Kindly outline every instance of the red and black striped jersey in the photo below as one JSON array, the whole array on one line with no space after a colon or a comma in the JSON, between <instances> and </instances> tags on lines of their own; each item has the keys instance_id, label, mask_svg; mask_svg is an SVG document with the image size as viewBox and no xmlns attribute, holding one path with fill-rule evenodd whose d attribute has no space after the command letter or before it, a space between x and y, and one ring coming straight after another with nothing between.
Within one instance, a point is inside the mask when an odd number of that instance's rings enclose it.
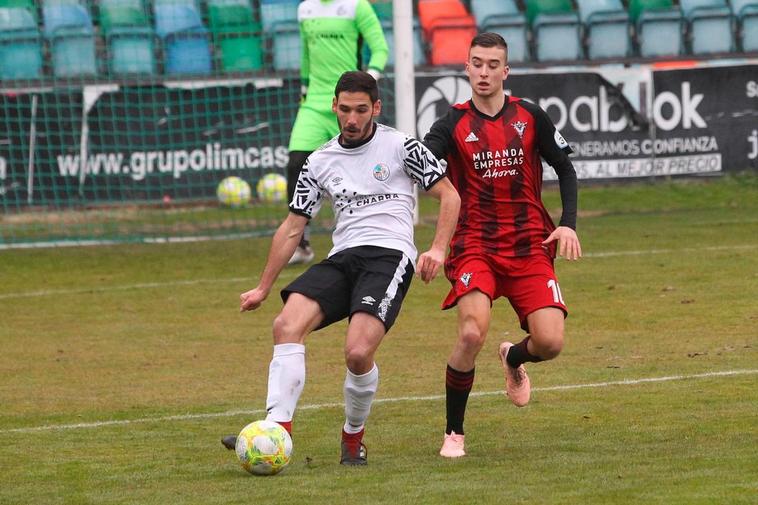
<instances>
[{"instance_id":1,"label":"red and black striped jersey","mask_svg":"<svg viewBox=\"0 0 758 505\"><path fill-rule=\"evenodd\" d=\"M543 174L541 157L556 170L559 180L563 210L560 224L576 229L577 189L576 174L568 156L572 151L545 112L538 106L522 99L507 96L502 110L494 118L478 111L471 101L454 105L446 115L436 121L423 141L436 157L446 159L448 177L460 195L462 203L457 228L451 243L451 256L455 257L465 252L510 256L525 256L544 250L541 243L556 228L541 199ZM550 253L555 256L554 246Z\"/></svg>"}]
</instances>

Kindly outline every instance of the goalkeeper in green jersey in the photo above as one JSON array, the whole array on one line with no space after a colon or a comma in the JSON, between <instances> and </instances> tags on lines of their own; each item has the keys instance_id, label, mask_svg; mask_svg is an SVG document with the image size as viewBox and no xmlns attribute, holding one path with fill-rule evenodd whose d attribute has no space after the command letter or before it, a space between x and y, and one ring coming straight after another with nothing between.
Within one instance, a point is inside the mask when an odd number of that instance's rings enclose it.
<instances>
[{"instance_id":1,"label":"goalkeeper in green jersey","mask_svg":"<svg viewBox=\"0 0 758 505\"><path fill-rule=\"evenodd\" d=\"M362 44L367 43L372 55L365 70L378 80L388 59L388 47L378 19L368 0L305 0L299 5L298 14L302 50L300 71L303 97L291 134L289 145L289 160L287 168L288 198L292 200L299 173L307 157L319 147L339 133L339 127L332 109L335 85L345 71L360 70ZM288 264L307 263L313 260L314 253L309 243L309 231L307 227L300 243Z\"/></svg>"}]
</instances>

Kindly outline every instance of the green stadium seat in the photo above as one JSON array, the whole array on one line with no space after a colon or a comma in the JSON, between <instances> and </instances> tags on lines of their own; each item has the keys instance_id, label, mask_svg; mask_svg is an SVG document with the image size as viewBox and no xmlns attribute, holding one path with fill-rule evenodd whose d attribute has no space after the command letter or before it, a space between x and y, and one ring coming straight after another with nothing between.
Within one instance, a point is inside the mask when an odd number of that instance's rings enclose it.
<instances>
[{"instance_id":1,"label":"green stadium seat","mask_svg":"<svg viewBox=\"0 0 758 505\"><path fill-rule=\"evenodd\" d=\"M106 43L108 50L108 61L110 73L115 76L134 75L156 75L155 40L155 35L152 29L148 27L114 27L107 32Z\"/></svg>"},{"instance_id":2,"label":"green stadium seat","mask_svg":"<svg viewBox=\"0 0 758 505\"><path fill-rule=\"evenodd\" d=\"M13 7L15 8L0 8L0 80L17 79L36 79L42 76L42 68L41 37L36 21L27 8Z\"/></svg>"},{"instance_id":3,"label":"green stadium seat","mask_svg":"<svg viewBox=\"0 0 758 505\"><path fill-rule=\"evenodd\" d=\"M103 32L107 32L116 27L124 27L128 26L137 27L147 27L150 25L147 13L141 0L101 0L99 7L99 14L100 28Z\"/></svg>"},{"instance_id":4,"label":"green stadium seat","mask_svg":"<svg viewBox=\"0 0 758 505\"><path fill-rule=\"evenodd\" d=\"M683 28L683 19L681 11L674 5L672 0L630 0L629 7L629 14L634 28L636 44L640 56L647 57L676 56L684 53Z\"/></svg>"},{"instance_id":5,"label":"green stadium seat","mask_svg":"<svg viewBox=\"0 0 758 505\"><path fill-rule=\"evenodd\" d=\"M210 0L208 6L210 30L215 44L221 55L220 60L222 69L227 72L242 72L262 69L263 64L263 56L261 36L261 24L255 20L253 10L248 0Z\"/></svg>"},{"instance_id":6,"label":"green stadium seat","mask_svg":"<svg viewBox=\"0 0 758 505\"><path fill-rule=\"evenodd\" d=\"M574 60L583 58L583 54L580 36L580 30L581 26L579 18L570 0L532 0L526 3L526 14L531 26L535 41L535 58L540 61L551 60Z\"/></svg>"}]
</instances>

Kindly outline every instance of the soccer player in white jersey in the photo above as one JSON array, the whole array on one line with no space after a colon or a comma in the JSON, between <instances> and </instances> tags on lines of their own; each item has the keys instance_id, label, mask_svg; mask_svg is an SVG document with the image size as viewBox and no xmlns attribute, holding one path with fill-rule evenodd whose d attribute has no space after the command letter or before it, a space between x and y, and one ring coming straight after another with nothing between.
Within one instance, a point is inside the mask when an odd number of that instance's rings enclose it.
<instances>
[{"instance_id":1,"label":"soccer player in white jersey","mask_svg":"<svg viewBox=\"0 0 758 505\"><path fill-rule=\"evenodd\" d=\"M417 140L373 120L382 111L376 81L370 74L358 70L343 73L337 84L333 104L341 133L309 156L299 176L289 213L274 235L266 263L257 287L240 295L240 311L255 310L266 299L278 275L285 266L298 244L305 225L318 211L325 196L331 200L336 220L332 248L325 260L314 265L281 291L284 306L273 322L274 349L269 368L266 420L278 422L291 432L294 412L305 383L305 338L309 333L349 317L344 349L347 368L344 384L345 420L342 430L340 463L346 465L366 465L364 428L379 381L379 370L374 361L374 355L384 336L396 319L415 270L424 282L430 282L441 269L458 216L460 200L439 161ZM414 189L415 183L441 202L432 246L417 258L413 229ZM227 448L234 448L235 436L221 440Z\"/></svg>"}]
</instances>

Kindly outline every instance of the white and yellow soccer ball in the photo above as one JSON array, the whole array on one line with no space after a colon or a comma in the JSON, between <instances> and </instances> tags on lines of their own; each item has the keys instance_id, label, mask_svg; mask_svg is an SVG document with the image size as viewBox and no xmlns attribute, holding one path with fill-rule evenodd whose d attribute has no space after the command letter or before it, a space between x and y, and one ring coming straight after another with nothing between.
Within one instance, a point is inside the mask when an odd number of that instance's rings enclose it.
<instances>
[{"instance_id":1,"label":"white and yellow soccer ball","mask_svg":"<svg viewBox=\"0 0 758 505\"><path fill-rule=\"evenodd\" d=\"M230 176L223 179L219 184L217 188L217 196L220 203L233 208L237 208L245 206L250 202L252 194L250 185L245 181L239 177L235 176Z\"/></svg>"},{"instance_id":2,"label":"white and yellow soccer ball","mask_svg":"<svg viewBox=\"0 0 758 505\"><path fill-rule=\"evenodd\" d=\"M275 475L282 471L290 462L293 446L291 437L285 428L273 421L260 420L250 423L242 429L237 438L236 445L236 454L243 468L252 474L262 476Z\"/></svg>"},{"instance_id":3,"label":"white and yellow soccer ball","mask_svg":"<svg viewBox=\"0 0 758 505\"><path fill-rule=\"evenodd\" d=\"M262 202L271 203L277 203L285 201L287 197L287 181L285 177L277 173L268 173L259 180L256 187L258 197Z\"/></svg>"}]
</instances>

